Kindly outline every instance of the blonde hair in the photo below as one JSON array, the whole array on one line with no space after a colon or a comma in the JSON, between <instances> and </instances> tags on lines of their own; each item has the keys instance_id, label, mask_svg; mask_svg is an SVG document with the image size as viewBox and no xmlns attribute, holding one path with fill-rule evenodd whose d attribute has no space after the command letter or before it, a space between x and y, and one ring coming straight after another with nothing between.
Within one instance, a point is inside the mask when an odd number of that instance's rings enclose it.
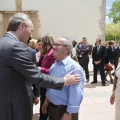
<instances>
[{"instance_id":1,"label":"blonde hair","mask_svg":"<svg viewBox=\"0 0 120 120\"><path fill-rule=\"evenodd\" d=\"M114 40L110 40L112 41L109 41L109 45L115 44Z\"/></svg>"},{"instance_id":2,"label":"blonde hair","mask_svg":"<svg viewBox=\"0 0 120 120\"><path fill-rule=\"evenodd\" d=\"M36 43L37 45L37 40L35 39L31 39L29 42L29 46L34 49L35 49Z\"/></svg>"}]
</instances>

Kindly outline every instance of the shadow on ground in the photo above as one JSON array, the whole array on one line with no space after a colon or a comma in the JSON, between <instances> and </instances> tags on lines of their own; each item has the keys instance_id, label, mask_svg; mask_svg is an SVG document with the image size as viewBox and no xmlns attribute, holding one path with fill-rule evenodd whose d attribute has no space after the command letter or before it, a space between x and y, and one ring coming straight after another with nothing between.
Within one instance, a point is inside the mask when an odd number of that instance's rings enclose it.
<instances>
[{"instance_id":1,"label":"shadow on ground","mask_svg":"<svg viewBox=\"0 0 120 120\"><path fill-rule=\"evenodd\" d=\"M101 86L102 87L102 83L103 82L99 81L98 82L94 84L88 83L87 83L83 86L86 88L95 88L99 86ZM104 86L103 87L108 86L110 86L111 82L110 84L110 81L105 83L107 84Z\"/></svg>"}]
</instances>

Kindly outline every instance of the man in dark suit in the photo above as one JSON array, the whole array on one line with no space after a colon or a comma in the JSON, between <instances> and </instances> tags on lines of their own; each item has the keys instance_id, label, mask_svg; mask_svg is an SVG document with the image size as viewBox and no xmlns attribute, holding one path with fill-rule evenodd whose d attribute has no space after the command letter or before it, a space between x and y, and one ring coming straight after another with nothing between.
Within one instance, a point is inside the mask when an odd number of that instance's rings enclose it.
<instances>
[{"instance_id":1,"label":"man in dark suit","mask_svg":"<svg viewBox=\"0 0 120 120\"><path fill-rule=\"evenodd\" d=\"M120 41L119 43L119 47L118 45L115 49L114 56L114 62L115 70L117 68L119 60L120 55Z\"/></svg>"},{"instance_id":2,"label":"man in dark suit","mask_svg":"<svg viewBox=\"0 0 120 120\"><path fill-rule=\"evenodd\" d=\"M36 85L27 80L26 83L26 84L28 95L30 99L31 110L31 114L33 117L33 103L35 103L35 105L39 103L40 99L39 96L40 98L40 93L39 95L40 91L39 88L40 90L39 86ZM28 47L28 51L31 59L33 62L33 63L37 64L36 59L36 50L33 49L28 46L26 47Z\"/></svg>"},{"instance_id":3,"label":"man in dark suit","mask_svg":"<svg viewBox=\"0 0 120 120\"><path fill-rule=\"evenodd\" d=\"M89 61L89 57L90 45L88 45L86 37L83 37L82 39L82 43L77 46L76 50L78 55L78 59L79 63L85 71L86 77L86 81L88 84L89 80L89 71L88 67Z\"/></svg>"},{"instance_id":4,"label":"man in dark suit","mask_svg":"<svg viewBox=\"0 0 120 120\"><path fill-rule=\"evenodd\" d=\"M92 56L93 61L93 65L94 69L93 67L94 75L94 80L90 83L94 84L92 83L97 83L97 73L99 69L101 77L102 83L102 85L105 86L105 72L104 68L105 64L105 59L106 49L104 45L103 47L100 43L99 39L96 39L96 45L97 46L93 47Z\"/></svg>"},{"instance_id":5,"label":"man in dark suit","mask_svg":"<svg viewBox=\"0 0 120 120\"><path fill-rule=\"evenodd\" d=\"M80 80L80 75L74 75L74 76L69 74L67 75L63 78L58 78L43 74L31 60L28 48L26 44L29 38L32 38L33 25L31 20L30 19L26 14L22 13L16 13L10 20L7 30L8 31L0 40L0 120L32 120L30 106L30 102L25 83L27 79L33 83L42 87L48 87L54 89L62 89L63 85L77 84Z\"/></svg>"}]
</instances>

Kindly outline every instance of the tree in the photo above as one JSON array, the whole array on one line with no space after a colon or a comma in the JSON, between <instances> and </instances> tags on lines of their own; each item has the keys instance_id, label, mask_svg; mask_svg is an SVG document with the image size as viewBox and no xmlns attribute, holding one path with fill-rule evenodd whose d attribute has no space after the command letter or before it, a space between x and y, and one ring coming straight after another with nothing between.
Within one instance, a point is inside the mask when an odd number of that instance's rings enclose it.
<instances>
[{"instance_id":1,"label":"tree","mask_svg":"<svg viewBox=\"0 0 120 120\"><path fill-rule=\"evenodd\" d=\"M113 20L112 21L114 24L119 23L120 23L120 0L115 0L112 5L111 10L110 8L110 13L108 15L109 18Z\"/></svg>"},{"instance_id":2,"label":"tree","mask_svg":"<svg viewBox=\"0 0 120 120\"><path fill-rule=\"evenodd\" d=\"M117 43L120 39L120 23L116 24L110 23L112 24L107 24L106 27L106 40L115 40Z\"/></svg>"}]
</instances>

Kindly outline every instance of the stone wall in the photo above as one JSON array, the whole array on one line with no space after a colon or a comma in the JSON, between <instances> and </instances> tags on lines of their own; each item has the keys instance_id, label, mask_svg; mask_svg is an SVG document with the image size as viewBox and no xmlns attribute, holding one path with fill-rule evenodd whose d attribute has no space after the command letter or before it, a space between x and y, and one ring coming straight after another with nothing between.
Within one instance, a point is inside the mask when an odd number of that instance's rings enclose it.
<instances>
[{"instance_id":1,"label":"stone wall","mask_svg":"<svg viewBox=\"0 0 120 120\"><path fill-rule=\"evenodd\" d=\"M33 34L32 34L34 39L37 39L38 38L40 25L39 16L38 11L0 11L0 37L4 34L6 33L7 27L9 22L9 18L13 15L18 12L23 12L30 16L31 19L34 25L34 29Z\"/></svg>"},{"instance_id":2,"label":"stone wall","mask_svg":"<svg viewBox=\"0 0 120 120\"><path fill-rule=\"evenodd\" d=\"M34 29L33 36L35 38L43 36L48 33L51 33L54 37L55 39L61 36L65 36L75 40L79 42L84 36L87 37L88 42L92 44L95 42L96 38L101 38L103 42L105 39L105 27L106 21L105 23L106 13L106 0L92 0L92 2L89 0L46 0L41 1L37 0L38 1L30 0L16 0L9 2L9 0L7 6L5 0L1 0L3 4L0 4L0 14L0 36L4 34L6 31L6 27L8 23L8 18L11 17L5 14L7 14L14 11L14 13L21 11L24 12L30 13L34 25ZM7 18L4 17L6 16ZM2 20L4 19L5 21Z\"/></svg>"},{"instance_id":3,"label":"stone wall","mask_svg":"<svg viewBox=\"0 0 120 120\"><path fill-rule=\"evenodd\" d=\"M101 41L105 41L105 34L106 20L106 0L102 0L101 7L100 6L101 19L100 18L99 22L101 33L101 35L97 36L103 40Z\"/></svg>"}]
</instances>

